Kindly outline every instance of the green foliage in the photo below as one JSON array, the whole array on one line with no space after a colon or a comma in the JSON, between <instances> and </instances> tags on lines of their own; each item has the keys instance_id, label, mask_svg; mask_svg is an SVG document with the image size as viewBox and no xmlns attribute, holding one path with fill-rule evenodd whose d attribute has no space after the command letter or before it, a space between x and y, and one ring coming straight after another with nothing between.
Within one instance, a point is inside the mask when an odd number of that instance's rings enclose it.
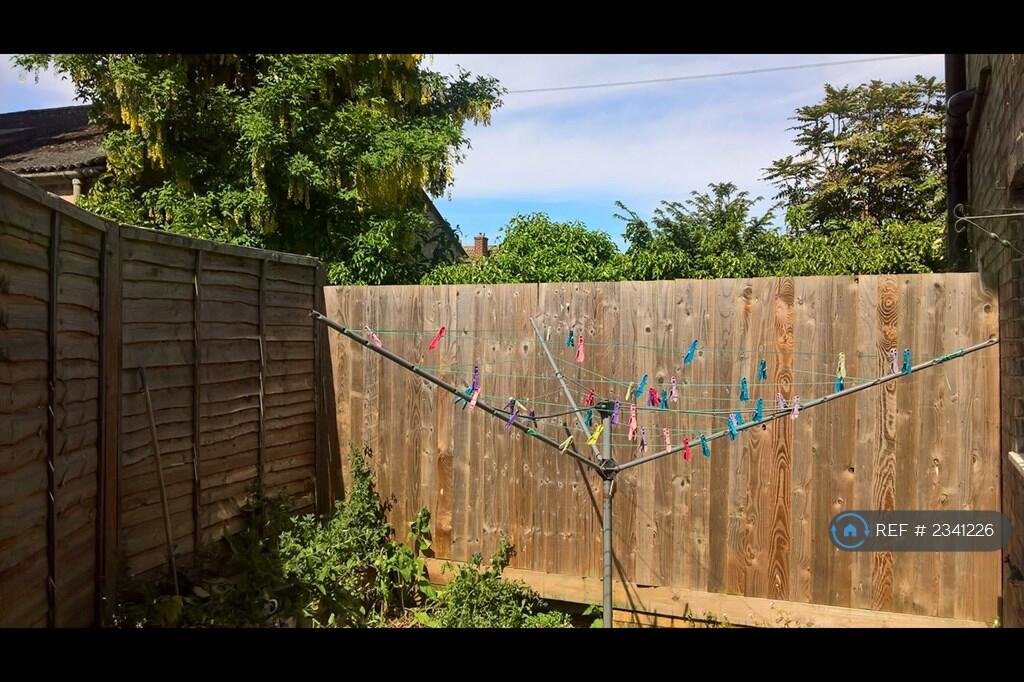
<instances>
[{"instance_id":1,"label":"green foliage","mask_svg":"<svg viewBox=\"0 0 1024 682\"><path fill-rule=\"evenodd\" d=\"M621 204L629 216L618 215L635 239L627 252L629 278L639 280L683 278L735 278L777 276L837 275L929 272L942 268L944 256L943 243L943 221L851 220L842 223L842 228L823 232L780 233L770 228L771 211L758 217L751 214L753 200L730 183L711 184L709 193L694 192L686 203L666 202L655 212L652 230L641 218Z\"/></svg>"},{"instance_id":2,"label":"green foliage","mask_svg":"<svg viewBox=\"0 0 1024 682\"><path fill-rule=\"evenodd\" d=\"M779 257L780 246L770 228L772 209L760 216L752 216L752 206L762 198L751 199L747 192L738 192L734 183L709 184L710 192L691 192L691 198L682 203L663 201L654 213L652 229L635 213L618 201L618 206L628 212L628 217L616 214L618 218L627 221L628 236L634 237L629 249L627 271L631 279L720 278L763 276L770 274L772 265Z\"/></svg>"},{"instance_id":3,"label":"green foliage","mask_svg":"<svg viewBox=\"0 0 1024 682\"><path fill-rule=\"evenodd\" d=\"M476 261L437 267L422 279L422 284L454 284L601 281L622 279L621 255L612 239L606 233L588 230L581 222L554 222L544 213L514 216L503 230L501 245L493 255Z\"/></svg>"},{"instance_id":4,"label":"green foliage","mask_svg":"<svg viewBox=\"0 0 1024 682\"><path fill-rule=\"evenodd\" d=\"M294 617L303 601L302 588L288 581L282 568L279 535L292 526L291 505L284 497L265 497L259 487L255 486L242 510L245 524L235 535L228 535L201 553L202 568L194 575L179 574L181 596L170 595L171 587L166 581L154 582L126 579L121 581L115 613L115 624L124 627L216 626L233 627L281 625Z\"/></svg>"},{"instance_id":5,"label":"green foliage","mask_svg":"<svg viewBox=\"0 0 1024 682\"><path fill-rule=\"evenodd\" d=\"M446 627L566 627L569 621L564 614L546 612L544 603L523 584L504 581L500 576L512 553L504 537L489 570L479 573L480 558L474 568L464 568L453 583L440 592L429 584L423 556L431 552L430 514L425 508L412 520L404 543L397 542L375 487L367 451L351 451L351 483L346 501L339 501L336 510L325 517L293 516L290 501L281 497L267 497L255 486L244 508L245 526L235 534L226 536L201 554L201 568L192 575L180 574L181 596L173 595L167 581L122 580L115 610L115 624L122 627L274 627L302 625L316 627L382 627L411 615L420 625Z\"/></svg>"},{"instance_id":6,"label":"green foliage","mask_svg":"<svg viewBox=\"0 0 1024 682\"><path fill-rule=\"evenodd\" d=\"M337 512L324 519L308 516L299 518L292 529L281 534L284 575L289 579L307 588L303 614L317 625L346 626L382 625L395 613L417 604L422 590L427 586L425 563L412 548L392 540L393 530L387 522L385 509L376 492L371 472L364 456L355 451L350 456L353 485L349 498L341 503ZM429 513L424 508L411 524L409 540L415 548L429 547Z\"/></svg>"},{"instance_id":7,"label":"green foliage","mask_svg":"<svg viewBox=\"0 0 1024 682\"><path fill-rule=\"evenodd\" d=\"M459 628L512 628L571 627L571 621L567 614L547 610L547 606L533 590L520 581L502 580L501 573L511 560L512 548L503 534L489 567L482 568L483 558L479 553L475 554L471 565L465 565L458 568L453 579L416 615L417 622L430 627ZM445 571L450 570L451 564L445 564Z\"/></svg>"},{"instance_id":8,"label":"green foliage","mask_svg":"<svg viewBox=\"0 0 1024 682\"><path fill-rule=\"evenodd\" d=\"M774 182L781 192L775 197L788 203L787 223L791 233L824 232L845 229L850 222L895 220L903 222L930 222L942 217L945 202L944 121L944 86L934 78L917 77L912 81L889 83L875 81L852 88L826 86L823 101L796 109L795 141L799 154L774 161L765 172L765 179Z\"/></svg>"},{"instance_id":9,"label":"green foliage","mask_svg":"<svg viewBox=\"0 0 1024 682\"><path fill-rule=\"evenodd\" d=\"M495 80L462 72L451 78L422 67L420 55L384 54L57 54L17 55L16 65L36 71L50 67L73 80L79 97L93 102L93 118L109 130L103 143L108 155L108 172L82 202L87 208L113 219L228 242L316 255L329 263L333 281L374 284L416 281L429 267L413 247L430 224L425 215L426 192L438 197L453 184L453 170L468 145L463 126L469 122L487 125L503 91Z\"/></svg>"}]
</instances>

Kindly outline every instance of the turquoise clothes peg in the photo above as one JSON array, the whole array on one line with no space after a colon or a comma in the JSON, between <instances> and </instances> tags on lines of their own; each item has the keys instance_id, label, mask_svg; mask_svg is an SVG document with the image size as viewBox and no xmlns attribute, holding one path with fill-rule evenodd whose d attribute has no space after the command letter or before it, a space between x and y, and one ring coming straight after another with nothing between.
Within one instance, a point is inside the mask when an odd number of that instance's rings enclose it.
<instances>
[{"instance_id":1,"label":"turquoise clothes peg","mask_svg":"<svg viewBox=\"0 0 1024 682\"><path fill-rule=\"evenodd\" d=\"M468 399L472 397L474 391L471 386L466 388L463 392L466 397L457 396L453 402L455 404L459 404L461 401L463 410L464 410L468 404Z\"/></svg>"},{"instance_id":2,"label":"turquoise clothes peg","mask_svg":"<svg viewBox=\"0 0 1024 682\"><path fill-rule=\"evenodd\" d=\"M635 398L639 398L644 392L644 390L648 382L648 375L644 374L641 380L639 385L635 391L634 396Z\"/></svg>"},{"instance_id":3,"label":"turquoise clothes peg","mask_svg":"<svg viewBox=\"0 0 1024 682\"><path fill-rule=\"evenodd\" d=\"M756 404L755 411L752 418L754 422L760 422L763 418L763 399L758 397Z\"/></svg>"},{"instance_id":4,"label":"turquoise clothes peg","mask_svg":"<svg viewBox=\"0 0 1024 682\"><path fill-rule=\"evenodd\" d=\"M566 342L566 347L575 347L574 335L574 331L572 329L568 329L568 336Z\"/></svg>"},{"instance_id":5,"label":"turquoise clothes peg","mask_svg":"<svg viewBox=\"0 0 1024 682\"><path fill-rule=\"evenodd\" d=\"M740 386L740 392L739 399L741 402L745 402L749 400L749 388L747 379L745 377L741 379Z\"/></svg>"},{"instance_id":6,"label":"turquoise clothes peg","mask_svg":"<svg viewBox=\"0 0 1024 682\"><path fill-rule=\"evenodd\" d=\"M703 456L707 458L711 457L711 452L710 447L705 435L701 434L700 438Z\"/></svg>"},{"instance_id":7,"label":"turquoise clothes peg","mask_svg":"<svg viewBox=\"0 0 1024 682\"><path fill-rule=\"evenodd\" d=\"M698 340L694 339L691 343L683 361L684 365L688 365L692 363L694 359L698 344Z\"/></svg>"},{"instance_id":8,"label":"turquoise clothes peg","mask_svg":"<svg viewBox=\"0 0 1024 682\"><path fill-rule=\"evenodd\" d=\"M738 410L735 414L735 418L736 420L737 426L743 426L744 422L742 417L742 413Z\"/></svg>"},{"instance_id":9,"label":"turquoise clothes peg","mask_svg":"<svg viewBox=\"0 0 1024 682\"><path fill-rule=\"evenodd\" d=\"M903 364L901 370L901 374L907 375L912 372L911 353L911 348L906 348L903 352Z\"/></svg>"},{"instance_id":10,"label":"turquoise clothes peg","mask_svg":"<svg viewBox=\"0 0 1024 682\"><path fill-rule=\"evenodd\" d=\"M762 381L767 380L767 367L766 360L762 359L759 362L759 367L757 377L757 381Z\"/></svg>"},{"instance_id":11,"label":"turquoise clothes peg","mask_svg":"<svg viewBox=\"0 0 1024 682\"><path fill-rule=\"evenodd\" d=\"M585 422L588 428L592 427L593 411L592 409L588 409L585 418Z\"/></svg>"},{"instance_id":12,"label":"turquoise clothes peg","mask_svg":"<svg viewBox=\"0 0 1024 682\"><path fill-rule=\"evenodd\" d=\"M660 401L659 408L664 410L668 408L668 393L666 389L662 388L660 394Z\"/></svg>"},{"instance_id":13,"label":"turquoise clothes peg","mask_svg":"<svg viewBox=\"0 0 1024 682\"><path fill-rule=\"evenodd\" d=\"M844 377L836 377L834 385L834 392L839 392L845 389L844 382Z\"/></svg>"},{"instance_id":14,"label":"turquoise clothes peg","mask_svg":"<svg viewBox=\"0 0 1024 682\"><path fill-rule=\"evenodd\" d=\"M738 434L736 420L734 415L729 415L728 420L728 434L730 440L735 440Z\"/></svg>"}]
</instances>

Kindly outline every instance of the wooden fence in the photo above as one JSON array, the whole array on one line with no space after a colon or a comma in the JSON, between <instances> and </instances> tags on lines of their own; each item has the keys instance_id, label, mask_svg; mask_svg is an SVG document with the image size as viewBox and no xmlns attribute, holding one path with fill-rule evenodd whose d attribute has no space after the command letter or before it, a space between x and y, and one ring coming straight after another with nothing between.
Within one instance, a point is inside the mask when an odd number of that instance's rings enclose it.
<instances>
[{"instance_id":1,"label":"wooden fence","mask_svg":"<svg viewBox=\"0 0 1024 682\"><path fill-rule=\"evenodd\" d=\"M705 607L737 622L843 624L991 623L999 613L1000 553L851 553L839 551L828 538L829 519L849 509L999 509L998 346L755 430L714 444L712 457L666 458L619 475L614 496L616 608L675 615ZM627 383L649 373L652 386L668 388L671 376L678 376L682 406L737 408L740 379L773 410L776 392L805 400L831 392L838 354L844 351L850 383L890 372L889 348L911 348L915 363L996 335L998 303L974 273L894 276L482 286L326 287L326 315L355 328L370 325L390 349L460 386L469 386L473 364L481 366L484 398L500 407L513 395L541 414L558 410L544 402L564 403L529 322L537 317L580 401L588 389L622 400ZM394 501L390 517L400 532L421 506L431 509L435 558L462 561L493 551L500 532L509 533L516 550L511 567L550 598L600 603L600 480L576 463L481 412L464 412L441 390L332 331L330 345L339 443L372 446L379 491ZM725 420L674 412L640 414L653 450L662 444L661 427L694 433L722 429ZM636 457L636 445L625 440L626 416L615 430L613 456L620 462ZM578 369L564 340L569 326L586 338L586 363ZM701 347L692 365L683 366L682 357L693 338ZM429 353L427 344L441 325L448 329L438 349ZM768 381L754 382L761 358L768 360Z\"/></svg>"},{"instance_id":2,"label":"wooden fence","mask_svg":"<svg viewBox=\"0 0 1024 682\"><path fill-rule=\"evenodd\" d=\"M211 541L240 524L239 506L252 482L259 479L270 493L290 493L306 511L330 494L313 488L323 445L319 438L319 341L307 311L322 306L322 273L315 259L221 244L107 222L48 194L8 172L0 170L0 625L86 625L96 622L118 576L155 570L166 563L165 537L156 466L138 368L145 367L152 397L178 563L185 566L196 544Z\"/></svg>"}]
</instances>

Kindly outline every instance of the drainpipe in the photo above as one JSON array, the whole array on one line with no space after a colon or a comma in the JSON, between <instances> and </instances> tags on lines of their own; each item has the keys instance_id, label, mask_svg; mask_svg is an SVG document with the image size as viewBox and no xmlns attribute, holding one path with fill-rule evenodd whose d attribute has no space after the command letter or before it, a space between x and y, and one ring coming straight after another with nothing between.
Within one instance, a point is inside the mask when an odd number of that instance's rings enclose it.
<instances>
[{"instance_id":1,"label":"drainpipe","mask_svg":"<svg viewBox=\"0 0 1024 682\"><path fill-rule=\"evenodd\" d=\"M966 232L960 234L956 231L954 209L958 204L968 204L968 181L966 156L963 152L967 138L968 116L975 97L975 90L966 90L966 56L962 54L945 54L945 81L947 104L946 131L947 201L947 258L950 271L961 271L967 268L968 245Z\"/></svg>"}]
</instances>

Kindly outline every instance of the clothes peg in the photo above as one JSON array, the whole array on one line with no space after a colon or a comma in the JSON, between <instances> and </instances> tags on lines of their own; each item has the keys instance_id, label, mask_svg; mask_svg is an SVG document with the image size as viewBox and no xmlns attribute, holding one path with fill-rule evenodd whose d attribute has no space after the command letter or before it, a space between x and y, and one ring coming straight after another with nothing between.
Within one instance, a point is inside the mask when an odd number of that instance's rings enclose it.
<instances>
[{"instance_id":1,"label":"clothes peg","mask_svg":"<svg viewBox=\"0 0 1024 682\"><path fill-rule=\"evenodd\" d=\"M550 341L551 327L549 324L546 329L545 340L546 342Z\"/></svg>"},{"instance_id":2,"label":"clothes peg","mask_svg":"<svg viewBox=\"0 0 1024 682\"><path fill-rule=\"evenodd\" d=\"M472 391L470 400L468 406L469 411L472 411L476 406L479 395L479 389Z\"/></svg>"},{"instance_id":3,"label":"clothes peg","mask_svg":"<svg viewBox=\"0 0 1024 682\"><path fill-rule=\"evenodd\" d=\"M641 428L640 434L639 445L639 452L642 454L646 452L647 446L646 432L646 428Z\"/></svg>"},{"instance_id":4,"label":"clothes peg","mask_svg":"<svg viewBox=\"0 0 1024 682\"><path fill-rule=\"evenodd\" d=\"M603 431L604 427L603 423L600 423L595 429L592 433L590 437L587 441L588 445L596 445L599 437Z\"/></svg>"},{"instance_id":5,"label":"clothes peg","mask_svg":"<svg viewBox=\"0 0 1024 682\"><path fill-rule=\"evenodd\" d=\"M657 407L660 403L660 399L656 388L651 387L648 394L649 400L649 406L653 407Z\"/></svg>"},{"instance_id":6,"label":"clothes peg","mask_svg":"<svg viewBox=\"0 0 1024 682\"><path fill-rule=\"evenodd\" d=\"M741 402L745 402L749 400L749 388L747 379L745 377L741 379L740 386L740 390L739 399Z\"/></svg>"},{"instance_id":7,"label":"clothes peg","mask_svg":"<svg viewBox=\"0 0 1024 682\"><path fill-rule=\"evenodd\" d=\"M430 343L428 347L428 351L432 351L436 349L441 339L445 332L446 328L442 325L439 330L435 335Z\"/></svg>"},{"instance_id":8,"label":"clothes peg","mask_svg":"<svg viewBox=\"0 0 1024 682\"><path fill-rule=\"evenodd\" d=\"M735 420L738 427L744 425L744 421L742 417L742 413L738 410L735 414Z\"/></svg>"},{"instance_id":9,"label":"clothes peg","mask_svg":"<svg viewBox=\"0 0 1024 682\"><path fill-rule=\"evenodd\" d=\"M838 393L839 392L844 390L845 386L844 382L844 378L840 377L836 377L834 384L834 392Z\"/></svg>"},{"instance_id":10,"label":"clothes peg","mask_svg":"<svg viewBox=\"0 0 1024 682\"><path fill-rule=\"evenodd\" d=\"M645 389L648 382L648 375L644 374L635 392L634 397L639 398L643 393Z\"/></svg>"},{"instance_id":11,"label":"clothes peg","mask_svg":"<svg viewBox=\"0 0 1024 682\"><path fill-rule=\"evenodd\" d=\"M467 405L467 399L472 397L472 387L466 387L463 392L465 397L457 396L453 402L455 404L459 404L461 401L463 410L465 410Z\"/></svg>"},{"instance_id":12,"label":"clothes peg","mask_svg":"<svg viewBox=\"0 0 1024 682\"><path fill-rule=\"evenodd\" d=\"M480 371L478 366L474 366L472 384L472 391L479 391L481 386L480 381Z\"/></svg>"},{"instance_id":13,"label":"clothes peg","mask_svg":"<svg viewBox=\"0 0 1024 682\"><path fill-rule=\"evenodd\" d=\"M585 357L585 351L584 347L585 337L581 334L579 338L579 343L577 349L576 358L576 362L583 365Z\"/></svg>"},{"instance_id":14,"label":"clothes peg","mask_svg":"<svg viewBox=\"0 0 1024 682\"><path fill-rule=\"evenodd\" d=\"M638 426L637 423L637 406L634 404L630 404L630 416L628 424L628 440L631 441L635 440Z\"/></svg>"},{"instance_id":15,"label":"clothes peg","mask_svg":"<svg viewBox=\"0 0 1024 682\"><path fill-rule=\"evenodd\" d=\"M904 375L908 375L912 372L911 353L911 348L905 348L903 352L903 364L900 372Z\"/></svg>"},{"instance_id":16,"label":"clothes peg","mask_svg":"<svg viewBox=\"0 0 1024 682\"><path fill-rule=\"evenodd\" d=\"M762 359L759 362L759 367L757 377L757 381L762 381L767 380L767 365L766 360Z\"/></svg>"},{"instance_id":17,"label":"clothes peg","mask_svg":"<svg viewBox=\"0 0 1024 682\"><path fill-rule=\"evenodd\" d=\"M752 418L754 422L759 422L763 420L763 398L757 398L756 404L755 411Z\"/></svg>"},{"instance_id":18,"label":"clothes peg","mask_svg":"<svg viewBox=\"0 0 1024 682\"><path fill-rule=\"evenodd\" d=\"M705 435L701 434L700 438L702 449L702 453L704 457L709 458L711 455L711 450L708 442Z\"/></svg>"},{"instance_id":19,"label":"clothes peg","mask_svg":"<svg viewBox=\"0 0 1024 682\"><path fill-rule=\"evenodd\" d=\"M667 409L668 405L668 394L667 390L663 388L660 393L660 403L659 405L660 409Z\"/></svg>"},{"instance_id":20,"label":"clothes peg","mask_svg":"<svg viewBox=\"0 0 1024 682\"><path fill-rule=\"evenodd\" d=\"M896 374L900 373L900 368L897 359L897 352L895 348L891 348L889 352L890 353L891 369L891 374Z\"/></svg>"},{"instance_id":21,"label":"clothes peg","mask_svg":"<svg viewBox=\"0 0 1024 682\"><path fill-rule=\"evenodd\" d=\"M594 389L590 389L584 399L583 404L585 406L593 406L595 403L595 393Z\"/></svg>"},{"instance_id":22,"label":"clothes peg","mask_svg":"<svg viewBox=\"0 0 1024 682\"><path fill-rule=\"evenodd\" d=\"M364 326L363 329L367 336L373 343L379 347L383 347L383 344L379 337L377 336L369 326Z\"/></svg>"},{"instance_id":23,"label":"clothes peg","mask_svg":"<svg viewBox=\"0 0 1024 682\"><path fill-rule=\"evenodd\" d=\"M620 420L621 412L620 402L616 400L614 403L613 410L611 418L611 425L615 426L619 424Z\"/></svg>"},{"instance_id":24,"label":"clothes peg","mask_svg":"<svg viewBox=\"0 0 1024 682\"><path fill-rule=\"evenodd\" d=\"M624 398L624 400L629 401L632 396L634 383L631 381L628 385Z\"/></svg>"},{"instance_id":25,"label":"clothes peg","mask_svg":"<svg viewBox=\"0 0 1024 682\"><path fill-rule=\"evenodd\" d=\"M672 376L670 382L669 400L672 402L678 402L677 380L675 376Z\"/></svg>"},{"instance_id":26,"label":"clothes peg","mask_svg":"<svg viewBox=\"0 0 1024 682\"><path fill-rule=\"evenodd\" d=\"M734 415L729 415L728 420L728 434L730 440L735 440L738 434L736 421Z\"/></svg>"},{"instance_id":27,"label":"clothes peg","mask_svg":"<svg viewBox=\"0 0 1024 682\"><path fill-rule=\"evenodd\" d=\"M838 355L837 370L836 377L845 379L847 375L846 371L845 356L845 352L840 352Z\"/></svg>"},{"instance_id":28,"label":"clothes peg","mask_svg":"<svg viewBox=\"0 0 1024 682\"><path fill-rule=\"evenodd\" d=\"M684 365L688 365L692 363L695 357L696 352L698 344L698 340L694 339L691 343L685 356L683 360Z\"/></svg>"},{"instance_id":29,"label":"clothes peg","mask_svg":"<svg viewBox=\"0 0 1024 682\"><path fill-rule=\"evenodd\" d=\"M777 401L778 409L783 410L787 409L787 405L785 400L781 393L777 393Z\"/></svg>"},{"instance_id":30,"label":"clothes peg","mask_svg":"<svg viewBox=\"0 0 1024 682\"><path fill-rule=\"evenodd\" d=\"M593 409L588 409L585 416L585 421L587 428L592 427L593 413Z\"/></svg>"},{"instance_id":31,"label":"clothes peg","mask_svg":"<svg viewBox=\"0 0 1024 682\"><path fill-rule=\"evenodd\" d=\"M568 332L568 336L566 342L566 347L574 347L575 343L574 338L574 330L569 328Z\"/></svg>"},{"instance_id":32,"label":"clothes peg","mask_svg":"<svg viewBox=\"0 0 1024 682\"><path fill-rule=\"evenodd\" d=\"M663 428L662 431L665 447L667 449L671 449L672 445L671 444L671 431L667 428Z\"/></svg>"},{"instance_id":33,"label":"clothes peg","mask_svg":"<svg viewBox=\"0 0 1024 682\"><path fill-rule=\"evenodd\" d=\"M565 453L571 444L574 436L570 435L562 442L559 448L562 453Z\"/></svg>"},{"instance_id":34,"label":"clothes peg","mask_svg":"<svg viewBox=\"0 0 1024 682\"><path fill-rule=\"evenodd\" d=\"M800 399L799 395L794 395L793 401L791 419L796 420L799 415L800 403Z\"/></svg>"},{"instance_id":35,"label":"clothes peg","mask_svg":"<svg viewBox=\"0 0 1024 682\"><path fill-rule=\"evenodd\" d=\"M513 427L514 423L519 419L520 413L518 409L515 409L512 414L508 421L506 422L505 426L505 430L508 431Z\"/></svg>"},{"instance_id":36,"label":"clothes peg","mask_svg":"<svg viewBox=\"0 0 1024 682\"><path fill-rule=\"evenodd\" d=\"M684 445L683 452L683 458L685 462L690 462L692 458L692 451L691 453L690 443L688 438L684 438L683 445Z\"/></svg>"}]
</instances>

